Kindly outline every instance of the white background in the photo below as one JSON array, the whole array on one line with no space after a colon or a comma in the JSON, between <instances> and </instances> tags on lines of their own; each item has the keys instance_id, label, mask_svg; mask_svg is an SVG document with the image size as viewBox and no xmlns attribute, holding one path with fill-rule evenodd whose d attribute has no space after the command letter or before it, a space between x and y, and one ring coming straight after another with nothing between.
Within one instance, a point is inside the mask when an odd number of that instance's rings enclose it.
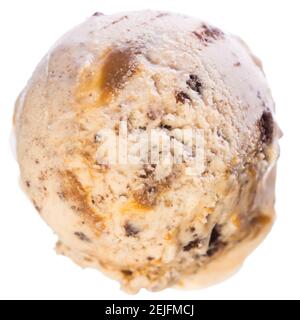
<instances>
[{"instance_id":1,"label":"white background","mask_svg":"<svg viewBox=\"0 0 300 320\"><path fill-rule=\"evenodd\" d=\"M298 165L300 165L299 141L300 123L300 21L299 17L300 7L298 0L273 1L269 0L184 0L153 0L149 1L131 0L122 1L112 0L79 0L75 1L63 0L12 0L0 1L0 55L0 111L0 269L0 298L7 299L279 299L300 299L300 212L299 208L300 194L300 177ZM232 278L218 285L204 290L186 291L178 291L170 289L157 293L141 292L136 296L130 296L120 291L118 284L94 270L82 270L66 258L56 255L53 250L56 239L52 232L42 221L18 186L18 167L10 151L9 138L11 130L14 101L39 61L59 36L98 10L106 14L147 8L161 9L194 15L242 37L263 61L265 70L277 104L277 118L285 135L281 142L282 155L279 164L279 175L277 189L277 206L278 218L273 230L264 243L249 257L241 270Z\"/></svg>"}]
</instances>

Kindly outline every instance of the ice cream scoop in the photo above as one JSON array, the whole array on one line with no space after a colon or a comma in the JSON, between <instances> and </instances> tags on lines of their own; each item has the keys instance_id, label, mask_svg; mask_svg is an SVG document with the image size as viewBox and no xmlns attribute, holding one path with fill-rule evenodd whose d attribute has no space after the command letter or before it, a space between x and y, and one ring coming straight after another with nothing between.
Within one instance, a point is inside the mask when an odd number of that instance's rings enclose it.
<instances>
[{"instance_id":1,"label":"ice cream scoop","mask_svg":"<svg viewBox=\"0 0 300 320\"><path fill-rule=\"evenodd\" d=\"M274 193L276 165L280 132L274 118L274 103L260 62L240 39L198 19L166 12L142 11L111 15L96 14L61 38L39 64L28 84L17 101L14 121L17 140L17 152L23 186L41 216L58 236L57 251L69 257L82 267L95 267L120 282L125 290L136 293L139 289L159 290L173 286L181 287L206 286L230 275L238 268L246 257L263 239L271 228L274 218Z\"/></svg>"}]
</instances>

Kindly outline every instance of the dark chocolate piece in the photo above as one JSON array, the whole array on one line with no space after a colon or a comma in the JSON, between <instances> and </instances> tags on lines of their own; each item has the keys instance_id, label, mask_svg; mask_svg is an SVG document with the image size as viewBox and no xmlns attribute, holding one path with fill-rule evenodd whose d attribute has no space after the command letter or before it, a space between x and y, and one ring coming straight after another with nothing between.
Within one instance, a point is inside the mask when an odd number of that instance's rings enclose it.
<instances>
[{"instance_id":1,"label":"dark chocolate piece","mask_svg":"<svg viewBox=\"0 0 300 320\"><path fill-rule=\"evenodd\" d=\"M80 232L75 232L74 235L80 239L82 241L87 242L91 242L91 241L84 233Z\"/></svg>"},{"instance_id":2,"label":"dark chocolate piece","mask_svg":"<svg viewBox=\"0 0 300 320\"><path fill-rule=\"evenodd\" d=\"M124 20L128 19L128 16L126 15L112 22L112 25L116 24Z\"/></svg>"},{"instance_id":3,"label":"dark chocolate piece","mask_svg":"<svg viewBox=\"0 0 300 320\"><path fill-rule=\"evenodd\" d=\"M220 39L224 37L224 33L219 29L214 27L208 26L205 24L203 24L199 29L199 30L194 31L193 34L201 41L205 43L210 43L214 40Z\"/></svg>"},{"instance_id":4,"label":"dark chocolate piece","mask_svg":"<svg viewBox=\"0 0 300 320\"><path fill-rule=\"evenodd\" d=\"M221 226L217 225L213 228L211 235L209 243L209 246L206 254L207 254L208 257L211 257L216 253L223 247L225 246L225 244L220 238L221 236L219 227Z\"/></svg>"},{"instance_id":5,"label":"dark chocolate piece","mask_svg":"<svg viewBox=\"0 0 300 320\"><path fill-rule=\"evenodd\" d=\"M127 237L134 237L141 231L138 228L131 224L132 223L127 222L124 226L125 232Z\"/></svg>"},{"instance_id":6,"label":"dark chocolate piece","mask_svg":"<svg viewBox=\"0 0 300 320\"><path fill-rule=\"evenodd\" d=\"M104 14L100 12L96 12L92 15L95 17L101 16L104 15Z\"/></svg>"},{"instance_id":7,"label":"dark chocolate piece","mask_svg":"<svg viewBox=\"0 0 300 320\"><path fill-rule=\"evenodd\" d=\"M178 91L180 92L176 92L176 96L175 97L176 99L176 103L180 103L184 104L186 102L190 102L191 100L190 96L186 93L182 91Z\"/></svg>"},{"instance_id":8,"label":"dark chocolate piece","mask_svg":"<svg viewBox=\"0 0 300 320\"><path fill-rule=\"evenodd\" d=\"M261 141L264 143L268 144L268 145L272 143L273 139L274 131L274 122L272 114L270 111L264 111L259 122L259 127L261 135Z\"/></svg>"},{"instance_id":9,"label":"dark chocolate piece","mask_svg":"<svg viewBox=\"0 0 300 320\"><path fill-rule=\"evenodd\" d=\"M201 95L202 91L202 84L198 76L194 74L192 74L189 76L189 80L186 81L187 85L194 91Z\"/></svg>"},{"instance_id":10,"label":"dark chocolate piece","mask_svg":"<svg viewBox=\"0 0 300 320\"><path fill-rule=\"evenodd\" d=\"M193 249L198 248L202 241L202 239L198 238L190 242L185 246L183 247L183 251L187 252Z\"/></svg>"},{"instance_id":11,"label":"dark chocolate piece","mask_svg":"<svg viewBox=\"0 0 300 320\"><path fill-rule=\"evenodd\" d=\"M172 126L164 124L161 124L160 127L161 129L172 130Z\"/></svg>"}]
</instances>

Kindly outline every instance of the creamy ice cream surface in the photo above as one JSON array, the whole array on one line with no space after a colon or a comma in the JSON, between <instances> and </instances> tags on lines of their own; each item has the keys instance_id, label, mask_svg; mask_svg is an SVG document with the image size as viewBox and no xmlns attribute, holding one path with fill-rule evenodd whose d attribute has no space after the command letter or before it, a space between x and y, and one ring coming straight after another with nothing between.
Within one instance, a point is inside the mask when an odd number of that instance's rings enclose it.
<instances>
[{"instance_id":1,"label":"creamy ice cream surface","mask_svg":"<svg viewBox=\"0 0 300 320\"><path fill-rule=\"evenodd\" d=\"M228 276L238 268L245 258L262 240L269 230L274 219L274 193L276 165L280 132L274 118L274 103L260 62L240 39L195 18L164 12L142 11L107 16L97 13L61 38L40 63L16 104L15 119L18 158L23 186L41 216L58 236L57 251L69 257L82 267L96 267L121 282L123 289L134 293L140 289L159 290L172 286L185 287L209 285ZM165 154L170 161L151 162L148 155L154 150L162 151L159 143L145 149L145 156L139 161L127 161L137 159L140 145L148 146L142 138L154 133L168 138L171 146ZM202 133L202 157L196 158L196 140L185 141L181 132L191 129ZM127 148L126 162L110 161L112 153L116 154L125 143ZM127 133L125 142L113 144L113 139L122 136L122 127ZM193 171L190 161L198 162L202 159L202 171ZM184 154L184 161L176 163L173 155L181 150Z\"/></svg>"}]
</instances>

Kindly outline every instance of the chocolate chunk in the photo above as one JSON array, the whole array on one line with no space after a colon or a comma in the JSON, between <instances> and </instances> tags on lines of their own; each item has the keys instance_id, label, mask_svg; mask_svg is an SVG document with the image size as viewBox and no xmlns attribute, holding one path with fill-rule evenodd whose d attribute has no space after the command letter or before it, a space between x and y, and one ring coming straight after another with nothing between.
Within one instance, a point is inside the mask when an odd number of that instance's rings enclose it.
<instances>
[{"instance_id":1,"label":"chocolate chunk","mask_svg":"<svg viewBox=\"0 0 300 320\"><path fill-rule=\"evenodd\" d=\"M208 26L205 24L203 24L199 29L199 30L194 31L193 34L201 41L205 43L210 43L214 40L220 39L224 37L224 34L220 29Z\"/></svg>"},{"instance_id":2,"label":"chocolate chunk","mask_svg":"<svg viewBox=\"0 0 300 320\"><path fill-rule=\"evenodd\" d=\"M149 186L149 187L145 189L145 190L147 201L145 202L153 205L156 203L156 196L158 191L156 187L154 186Z\"/></svg>"},{"instance_id":3,"label":"chocolate chunk","mask_svg":"<svg viewBox=\"0 0 300 320\"><path fill-rule=\"evenodd\" d=\"M100 12L96 12L92 15L94 16L97 17L95 16L100 16L104 15L104 14Z\"/></svg>"},{"instance_id":4,"label":"chocolate chunk","mask_svg":"<svg viewBox=\"0 0 300 320\"><path fill-rule=\"evenodd\" d=\"M126 15L112 22L112 25L116 24L124 20L128 19L128 16Z\"/></svg>"},{"instance_id":5,"label":"chocolate chunk","mask_svg":"<svg viewBox=\"0 0 300 320\"><path fill-rule=\"evenodd\" d=\"M225 244L220 238L221 236L219 228L220 228L217 224L213 229L211 235L209 243L209 246L206 254L207 254L208 257L211 257L223 247L225 246Z\"/></svg>"},{"instance_id":6,"label":"chocolate chunk","mask_svg":"<svg viewBox=\"0 0 300 320\"><path fill-rule=\"evenodd\" d=\"M31 185L30 181L26 181L26 185L29 189L31 186Z\"/></svg>"},{"instance_id":7,"label":"chocolate chunk","mask_svg":"<svg viewBox=\"0 0 300 320\"><path fill-rule=\"evenodd\" d=\"M139 175L140 178L145 179L148 177L146 174L143 174Z\"/></svg>"},{"instance_id":8,"label":"chocolate chunk","mask_svg":"<svg viewBox=\"0 0 300 320\"><path fill-rule=\"evenodd\" d=\"M208 249L206 254L208 257L212 257L219 249L217 246L213 246L215 247L212 247Z\"/></svg>"},{"instance_id":9,"label":"chocolate chunk","mask_svg":"<svg viewBox=\"0 0 300 320\"><path fill-rule=\"evenodd\" d=\"M152 178L152 177L154 173L155 169L154 169L150 166L145 165L144 168L143 172L139 175L140 178L145 179Z\"/></svg>"},{"instance_id":10,"label":"chocolate chunk","mask_svg":"<svg viewBox=\"0 0 300 320\"><path fill-rule=\"evenodd\" d=\"M242 63L238 62L234 64L234 67L240 67L242 65L240 64Z\"/></svg>"},{"instance_id":11,"label":"chocolate chunk","mask_svg":"<svg viewBox=\"0 0 300 320\"><path fill-rule=\"evenodd\" d=\"M131 224L132 223L127 222L124 226L124 227L126 234L127 237L134 237L141 231L136 227Z\"/></svg>"},{"instance_id":12,"label":"chocolate chunk","mask_svg":"<svg viewBox=\"0 0 300 320\"><path fill-rule=\"evenodd\" d=\"M176 103L180 103L184 104L186 102L190 102L191 100L190 96L186 93L182 91L178 91L180 92L176 92L175 99L176 97Z\"/></svg>"},{"instance_id":13,"label":"chocolate chunk","mask_svg":"<svg viewBox=\"0 0 300 320\"><path fill-rule=\"evenodd\" d=\"M156 165L146 165L142 168L144 168L145 173L147 177L153 176L154 172L155 174Z\"/></svg>"},{"instance_id":14,"label":"chocolate chunk","mask_svg":"<svg viewBox=\"0 0 300 320\"><path fill-rule=\"evenodd\" d=\"M261 141L264 143L268 144L268 145L272 143L273 139L274 131L274 123L272 113L269 111L264 111L264 112L262 115L258 125L260 130L261 136Z\"/></svg>"},{"instance_id":15,"label":"chocolate chunk","mask_svg":"<svg viewBox=\"0 0 300 320\"><path fill-rule=\"evenodd\" d=\"M195 91L199 94L201 94L202 90L202 83L200 81L199 77L196 75L192 74L189 76L189 80L186 81L188 82L186 82L189 87L194 91Z\"/></svg>"},{"instance_id":16,"label":"chocolate chunk","mask_svg":"<svg viewBox=\"0 0 300 320\"><path fill-rule=\"evenodd\" d=\"M37 210L40 214L42 209L37 205L36 201L33 200L33 204L36 210Z\"/></svg>"},{"instance_id":17,"label":"chocolate chunk","mask_svg":"<svg viewBox=\"0 0 300 320\"><path fill-rule=\"evenodd\" d=\"M84 233L80 232L75 232L74 235L80 239L82 241L87 242L91 242L91 241Z\"/></svg>"},{"instance_id":18,"label":"chocolate chunk","mask_svg":"<svg viewBox=\"0 0 300 320\"><path fill-rule=\"evenodd\" d=\"M160 18L165 17L169 15L169 13L161 13L157 15L156 18Z\"/></svg>"},{"instance_id":19,"label":"chocolate chunk","mask_svg":"<svg viewBox=\"0 0 300 320\"><path fill-rule=\"evenodd\" d=\"M215 244L219 241L220 235L220 233L218 228L219 228L217 225L213 228L210 239L209 246L211 246Z\"/></svg>"},{"instance_id":20,"label":"chocolate chunk","mask_svg":"<svg viewBox=\"0 0 300 320\"><path fill-rule=\"evenodd\" d=\"M161 129L172 130L172 126L164 124L161 124L160 127Z\"/></svg>"},{"instance_id":21,"label":"chocolate chunk","mask_svg":"<svg viewBox=\"0 0 300 320\"><path fill-rule=\"evenodd\" d=\"M183 247L183 251L187 252L193 249L198 248L201 243L202 243L202 239L200 238L198 238L190 242L185 246Z\"/></svg>"},{"instance_id":22,"label":"chocolate chunk","mask_svg":"<svg viewBox=\"0 0 300 320\"><path fill-rule=\"evenodd\" d=\"M206 26L208 25L203 24L203 27L202 25L205 35L208 37L210 37L216 40L217 39L220 37L221 37L225 34L219 29L214 27Z\"/></svg>"}]
</instances>

